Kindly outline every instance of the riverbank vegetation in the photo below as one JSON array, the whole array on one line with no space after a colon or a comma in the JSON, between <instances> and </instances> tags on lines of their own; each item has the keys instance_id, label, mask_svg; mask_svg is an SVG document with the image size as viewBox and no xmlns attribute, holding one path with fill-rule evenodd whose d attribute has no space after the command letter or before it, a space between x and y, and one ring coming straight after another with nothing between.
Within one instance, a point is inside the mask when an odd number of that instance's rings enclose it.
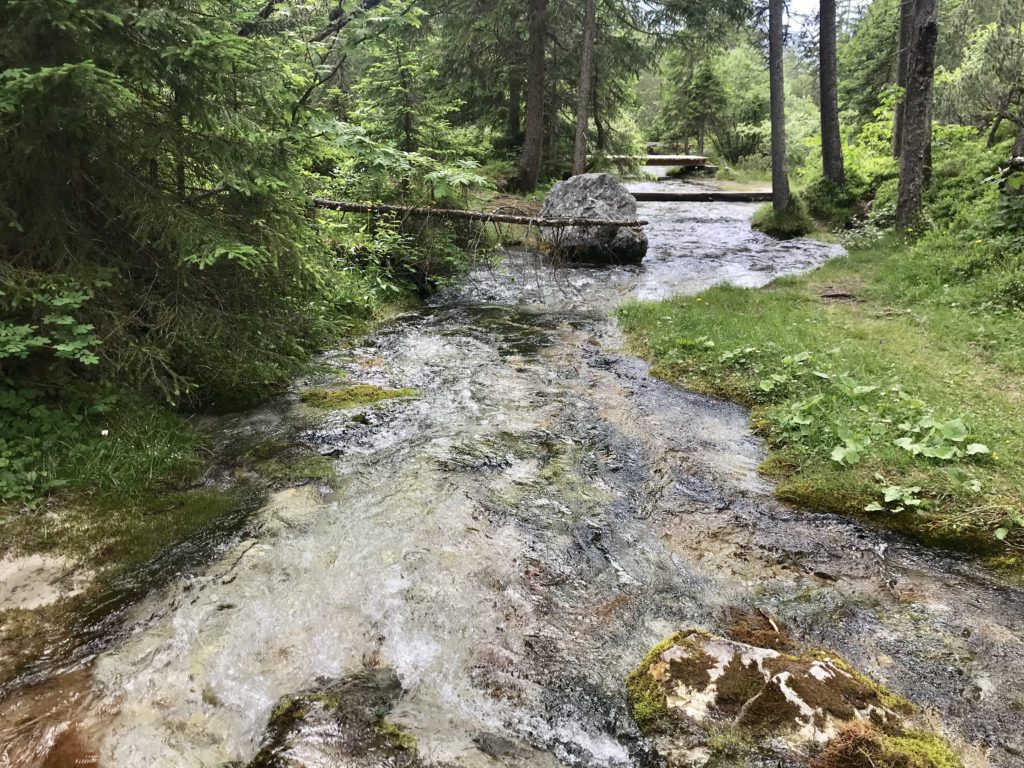
<instances>
[{"instance_id":1,"label":"riverbank vegetation","mask_svg":"<svg viewBox=\"0 0 1024 768\"><path fill-rule=\"evenodd\" d=\"M966 544L992 555L1004 551L998 539L1018 541L1024 497L1024 423L1011 417L1024 403L1024 358L1017 340L1024 337L1024 319L1015 310L989 311L1006 274L988 274L975 281L962 281L958 248L943 235L931 235L913 247L891 236L833 261L807 276L779 279L763 290L719 286L699 295L625 307L619 315L641 352L655 361L654 373L694 389L735 400L753 408L753 422L771 449L763 470L777 481L777 496L809 509L850 514L882 526L901 529L933 541Z\"/></svg>"},{"instance_id":2,"label":"riverbank vegetation","mask_svg":"<svg viewBox=\"0 0 1024 768\"><path fill-rule=\"evenodd\" d=\"M985 9L969 3L943 5L935 56L943 68L928 96L933 99L920 162L927 178L906 178L907 152L898 148L901 113L906 110L896 52L900 5L886 0L874 0L843 36L840 24L838 103L842 108L841 179L829 178L820 138L804 129L810 122L789 116L786 163L793 167L797 192L787 206L767 205L754 216L754 226L788 238L801 233L804 209L848 246L851 255L832 261L806 276L776 280L764 289L714 288L698 296L627 306L620 314L634 345L655 363L655 372L692 388L747 404L771 451L762 469L777 480L777 495L809 509L841 512L927 539L982 551L1007 564L1018 562L1015 551L1024 541L1021 410L1024 321L1020 291L1024 265L1024 167L1012 159L1024 152L1019 71L1009 75L1005 64L1024 54L1018 2ZM787 71L795 73L786 95L798 115L807 110L807 70L814 61L793 47ZM740 131L730 118L720 128L724 137ZM719 52L717 67L729 59Z\"/></svg>"},{"instance_id":3,"label":"riverbank vegetation","mask_svg":"<svg viewBox=\"0 0 1024 768\"><path fill-rule=\"evenodd\" d=\"M361 333L393 305L425 296L463 272L487 235L479 225L330 211L314 206L314 198L451 207L480 206L530 197L572 170L612 168L653 142L672 151L707 153L727 180L773 179L774 201L754 222L775 234L798 235L814 222L851 235L865 250L846 263L853 300L828 304L823 315L878 312L884 321L943 339L944 347L1016 376L1013 336L1020 311L1020 172L1007 169L1010 157L1023 152L1021 0L822 3L815 16L783 15L781 3L590 2L367 0L340 3L158 2L140 6L119 0L5 3L0 13L0 314L0 520L22 524L67 503L132 509L143 496L194 485L208 462L208 447L191 416L244 409L284 390L317 351ZM666 371L712 390L710 370L748 401L816 396L798 378L770 390L741 387L732 360L712 362L729 350L757 348L755 369L768 371L771 342L786 356L824 353L842 339L835 323L820 337L768 339L757 325L734 329L708 349L685 342L705 334L686 331L677 351L634 308L630 325ZM786 295L804 309L816 277L777 286L758 298L724 290L702 299L702 311ZM984 420L970 427L991 451L956 457L994 494L996 436L983 434ZM1016 519L995 502L969 528L996 532L1015 543ZM935 419L968 418L971 410L932 392ZM950 492L922 487L929 511L937 515ZM663 310L699 322L685 299ZM877 436L859 452L870 459L885 441ZM845 474L848 462L820 465Z\"/></svg>"}]
</instances>

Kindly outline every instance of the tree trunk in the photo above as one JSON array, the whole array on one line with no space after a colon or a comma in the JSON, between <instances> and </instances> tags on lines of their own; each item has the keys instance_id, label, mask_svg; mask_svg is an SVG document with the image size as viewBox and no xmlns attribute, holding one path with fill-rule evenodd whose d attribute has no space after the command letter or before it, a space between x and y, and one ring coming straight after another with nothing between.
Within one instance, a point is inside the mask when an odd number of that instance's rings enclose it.
<instances>
[{"instance_id":1,"label":"tree trunk","mask_svg":"<svg viewBox=\"0 0 1024 768\"><path fill-rule=\"evenodd\" d=\"M905 91L907 84L911 53L913 46L913 25L915 0L901 0L900 5L898 50L897 55L897 86L905 90L895 108L892 141L892 147L893 157L900 157L904 125L904 117Z\"/></svg>"},{"instance_id":2,"label":"tree trunk","mask_svg":"<svg viewBox=\"0 0 1024 768\"><path fill-rule=\"evenodd\" d=\"M784 0L769 0L769 56L772 179L773 194L772 201L774 209L779 212L788 208L790 198L786 159L785 115L784 94L784 41L783 24Z\"/></svg>"},{"instance_id":3,"label":"tree trunk","mask_svg":"<svg viewBox=\"0 0 1024 768\"><path fill-rule=\"evenodd\" d=\"M518 73L512 71L510 74L508 108L507 121L507 135L510 140L515 141L518 139L521 129L521 101L522 97L521 88L521 81Z\"/></svg>"},{"instance_id":4,"label":"tree trunk","mask_svg":"<svg viewBox=\"0 0 1024 768\"><path fill-rule=\"evenodd\" d=\"M1011 153L1014 158L1019 158L1024 157L1024 123L1018 123L1016 127L1015 140L1012 148Z\"/></svg>"},{"instance_id":5,"label":"tree trunk","mask_svg":"<svg viewBox=\"0 0 1024 768\"><path fill-rule=\"evenodd\" d=\"M836 28L836 0L821 0L820 5L819 49L820 61L820 105L823 171L825 178L840 187L844 186L845 178L839 120L837 85Z\"/></svg>"},{"instance_id":6,"label":"tree trunk","mask_svg":"<svg viewBox=\"0 0 1024 768\"><path fill-rule=\"evenodd\" d=\"M592 110L596 133L596 143L598 151L605 152L608 148L607 135L600 116L597 88L593 87L591 95L592 99ZM598 80L598 76L596 66L594 76L595 84Z\"/></svg>"},{"instance_id":7,"label":"tree trunk","mask_svg":"<svg viewBox=\"0 0 1024 768\"><path fill-rule=\"evenodd\" d=\"M528 0L528 49L527 72L526 123L524 144L521 156L518 180L520 189L525 192L533 191L538 184L544 141L545 58L546 15L548 0Z\"/></svg>"},{"instance_id":8,"label":"tree trunk","mask_svg":"<svg viewBox=\"0 0 1024 768\"><path fill-rule=\"evenodd\" d=\"M986 144L987 148L992 148L995 144L997 135L1003 119L1001 116L996 116L988 133Z\"/></svg>"},{"instance_id":9,"label":"tree trunk","mask_svg":"<svg viewBox=\"0 0 1024 768\"><path fill-rule=\"evenodd\" d=\"M586 4L580 76L578 88L578 99L576 119L575 147L572 174L582 174L586 169L587 143L587 130L589 119L590 94L593 82L594 41L596 30L596 0L586 0Z\"/></svg>"},{"instance_id":10,"label":"tree trunk","mask_svg":"<svg viewBox=\"0 0 1024 768\"><path fill-rule=\"evenodd\" d=\"M906 93L904 103L901 148L899 159L900 172L896 211L896 227L902 229L911 228L921 215L923 191L927 178L927 168L930 157L932 100L938 25L937 0L915 0L912 37L913 42L907 75Z\"/></svg>"}]
</instances>

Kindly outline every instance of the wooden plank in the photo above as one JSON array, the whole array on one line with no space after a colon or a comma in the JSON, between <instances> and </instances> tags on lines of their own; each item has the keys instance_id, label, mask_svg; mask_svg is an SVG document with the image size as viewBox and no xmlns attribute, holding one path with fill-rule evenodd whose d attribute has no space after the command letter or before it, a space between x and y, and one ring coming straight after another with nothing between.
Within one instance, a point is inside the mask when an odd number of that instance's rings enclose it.
<instances>
[{"instance_id":1,"label":"wooden plank","mask_svg":"<svg viewBox=\"0 0 1024 768\"><path fill-rule=\"evenodd\" d=\"M645 165L658 166L697 167L708 165L708 158L704 156L692 155L640 155L636 156L620 155L611 155L606 158L612 161L636 161Z\"/></svg>"},{"instance_id":2,"label":"wooden plank","mask_svg":"<svg viewBox=\"0 0 1024 768\"><path fill-rule=\"evenodd\" d=\"M644 164L652 166L700 167L708 164L708 158L704 156L690 155L648 155Z\"/></svg>"},{"instance_id":3,"label":"wooden plank","mask_svg":"<svg viewBox=\"0 0 1024 768\"><path fill-rule=\"evenodd\" d=\"M639 191L631 193L638 202L761 202L770 201L772 196L771 191Z\"/></svg>"}]
</instances>

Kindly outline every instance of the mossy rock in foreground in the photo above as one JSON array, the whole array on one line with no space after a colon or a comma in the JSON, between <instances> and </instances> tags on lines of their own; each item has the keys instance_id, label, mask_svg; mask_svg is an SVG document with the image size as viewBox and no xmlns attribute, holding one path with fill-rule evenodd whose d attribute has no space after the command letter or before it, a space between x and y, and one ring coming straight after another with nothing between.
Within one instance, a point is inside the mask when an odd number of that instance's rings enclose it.
<instances>
[{"instance_id":1,"label":"mossy rock in foreground","mask_svg":"<svg viewBox=\"0 0 1024 768\"><path fill-rule=\"evenodd\" d=\"M843 764L843 756L859 749L870 757L870 768L963 768L943 737L913 728L918 722L916 707L863 675L837 655L822 651L791 654L693 630L675 633L651 649L626 682L633 717L671 768L758 764L768 759L778 765L835 768Z\"/></svg>"},{"instance_id":2,"label":"mossy rock in foreground","mask_svg":"<svg viewBox=\"0 0 1024 768\"><path fill-rule=\"evenodd\" d=\"M305 765L311 758L319 764L348 768L368 768L380 766L391 768L421 768L415 739L384 719L402 691L398 678L392 669L370 669L331 683L282 698L272 711L258 752L247 768L293 768L295 755L301 754Z\"/></svg>"}]
</instances>

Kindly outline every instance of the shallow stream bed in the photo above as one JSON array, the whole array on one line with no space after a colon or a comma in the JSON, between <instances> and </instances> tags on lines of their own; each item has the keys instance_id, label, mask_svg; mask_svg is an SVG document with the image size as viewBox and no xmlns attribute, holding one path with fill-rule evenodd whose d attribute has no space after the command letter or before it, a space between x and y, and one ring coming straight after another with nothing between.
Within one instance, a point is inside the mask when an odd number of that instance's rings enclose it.
<instances>
[{"instance_id":1,"label":"shallow stream bed","mask_svg":"<svg viewBox=\"0 0 1024 768\"><path fill-rule=\"evenodd\" d=\"M395 668L404 691L389 719L417 739L423 761L448 766L656 766L626 709L624 678L651 645L678 628L697 626L719 633L732 606L759 608L787 622L804 646L830 648L928 711L973 767L1024 765L1024 592L1002 585L961 557L928 550L839 517L796 511L777 503L755 469L762 456L742 408L681 390L650 377L645 363L628 355L610 313L627 298L659 298L723 282L756 287L779 275L807 270L842 251L814 241L775 242L749 230L750 204L642 204L652 248L642 267L547 271L525 254L510 254L500 267L482 268L423 310L401 316L355 349L324 356L325 365L346 372L346 382L415 389L418 395L334 413L310 408L293 395L211 427L225 445L274 436L300 440L332 460L333 482L282 491L237 532L219 534L214 553L136 603L92 653L10 693L0 711L0 766L207 767L252 759L273 706L284 695L378 664ZM331 732L310 733L300 758L308 766L333 766ZM332 373L303 385L325 385Z\"/></svg>"}]
</instances>

